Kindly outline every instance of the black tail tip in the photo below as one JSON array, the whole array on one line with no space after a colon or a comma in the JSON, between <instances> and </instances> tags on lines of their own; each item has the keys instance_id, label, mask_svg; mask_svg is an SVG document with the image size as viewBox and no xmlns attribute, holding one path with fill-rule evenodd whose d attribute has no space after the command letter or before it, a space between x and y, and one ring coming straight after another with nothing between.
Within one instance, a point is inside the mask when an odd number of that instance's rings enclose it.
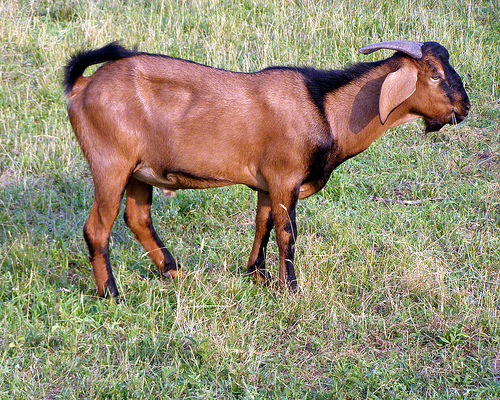
<instances>
[{"instance_id":1,"label":"black tail tip","mask_svg":"<svg viewBox=\"0 0 500 400\"><path fill-rule=\"evenodd\" d=\"M92 65L129 57L139 54L137 50L132 51L127 49L120 45L119 41L114 41L98 49L78 52L71 56L64 69L64 76L63 85L65 89L65 94L68 94L72 89L77 79L84 73L85 69Z\"/></svg>"}]
</instances>

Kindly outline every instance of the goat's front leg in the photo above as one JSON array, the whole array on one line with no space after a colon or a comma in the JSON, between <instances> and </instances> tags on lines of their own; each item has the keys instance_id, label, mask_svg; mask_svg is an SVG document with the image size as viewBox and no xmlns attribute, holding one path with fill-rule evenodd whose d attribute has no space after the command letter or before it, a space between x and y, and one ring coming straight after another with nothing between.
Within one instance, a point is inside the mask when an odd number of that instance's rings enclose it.
<instances>
[{"instance_id":1,"label":"goat's front leg","mask_svg":"<svg viewBox=\"0 0 500 400\"><path fill-rule=\"evenodd\" d=\"M273 220L271 210L270 198L268 193L258 192L258 196L257 209L255 221L255 237L252 249L247 266L247 273L252 274L256 283L266 284L272 279L265 265L266 249L273 226Z\"/></svg>"},{"instance_id":2,"label":"goat's front leg","mask_svg":"<svg viewBox=\"0 0 500 400\"><path fill-rule=\"evenodd\" d=\"M297 282L295 272L294 264L295 244L297 235L296 218L296 206L298 198L298 188L288 191L290 192L282 191L277 195L271 195L271 206L279 253L279 285L285 285L293 292L297 292Z\"/></svg>"}]
</instances>

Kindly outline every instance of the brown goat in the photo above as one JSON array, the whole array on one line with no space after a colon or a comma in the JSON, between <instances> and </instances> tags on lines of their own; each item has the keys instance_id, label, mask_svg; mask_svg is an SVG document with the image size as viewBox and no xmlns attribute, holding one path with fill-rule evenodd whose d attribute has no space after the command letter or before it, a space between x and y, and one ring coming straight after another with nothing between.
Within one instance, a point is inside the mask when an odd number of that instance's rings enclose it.
<instances>
[{"instance_id":1,"label":"brown goat","mask_svg":"<svg viewBox=\"0 0 500 400\"><path fill-rule=\"evenodd\" d=\"M95 198L84 231L99 295L119 296L111 268L108 247L110 231L117 216L124 191L126 195L125 221L153 260L162 275L178 276L179 266L156 234L151 220L152 186L160 187L168 194L180 189L217 187L242 183L258 192L255 239L246 270L259 282L268 283L269 275L265 267L265 252L271 229L275 227L279 253L279 283L296 291L297 283L293 262L297 232L295 212L297 201L316 193L326 184L333 169L349 158L363 151L387 129L417 118L423 118L429 131L462 121L468 115L469 101L459 76L449 64L447 49L435 42L390 41L359 49L365 54L383 48L397 51L392 57L378 62L357 64L345 70L326 71L309 68L273 67L254 73L237 73L209 67L185 60L127 50L115 43L73 56L66 67L65 83L69 117L79 143L90 166L94 182ZM89 65L105 62L92 76L84 77L83 72Z\"/></svg>"}]
</instances>

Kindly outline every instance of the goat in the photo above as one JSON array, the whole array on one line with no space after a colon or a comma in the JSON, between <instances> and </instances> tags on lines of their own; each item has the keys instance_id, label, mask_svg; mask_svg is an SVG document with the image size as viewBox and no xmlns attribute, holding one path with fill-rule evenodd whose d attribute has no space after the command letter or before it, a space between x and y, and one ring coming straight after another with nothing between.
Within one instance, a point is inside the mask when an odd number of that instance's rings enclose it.
<instances>
[{"instance_id":1,"label":"goat","mask_svg":"<svg viewBox=\"0 0 500 400\"><path fill-rule=\"evenodd\" d=\"M297 291L294 263L297 201L318 192L327 182L332 171L346 160L363 151L386 130L414 119L423 118L427 131L437 131L446 124L457 124L467 116L470 105L460 77L450 65L448 51L436 42L389 41L360 48L360 52L366 54L382 48L397 51L389 59L368 63L359 63L343 70L321 70L305 67L272 67L251 73L232 72L168 56L127 50L115 42L99 49L75 54L66 65L64 82L70 122L92 173L95 195L89 218L83 228L99 296L119 295L112 272L109 254L109 238L124 192L126 196L125 222L156 265L161 275L176 277L182 270L156 233L151 220L152 187L157 186L169 195L180 189L202 189L242 183L258 192L255 237L246 270L258 283L267 284L271 278L265 265L266 249L271 230L275 228L279 254L279 285ZM92 76L82 76L88 66L105 62Z\"/></svg>"}]
</instances>

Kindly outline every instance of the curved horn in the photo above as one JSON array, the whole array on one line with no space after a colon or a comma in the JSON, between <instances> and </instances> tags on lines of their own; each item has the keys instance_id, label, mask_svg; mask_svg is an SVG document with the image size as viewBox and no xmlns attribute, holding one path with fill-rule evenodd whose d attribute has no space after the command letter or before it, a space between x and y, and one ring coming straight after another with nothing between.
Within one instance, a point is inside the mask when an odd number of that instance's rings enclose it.
<instances>
[{"instance_id":1,"label":"curved horn","mask_svg":"<svg viewBox=\"0 0 500 400\"><path fill-rule=\"evenodd\" d=\"M373 44L363 47L359 48L359 52L365 54L369 54L377 50L382 49L386 49L398 51L402 52L416 59L422 58L422 51L421 49L424 43L420 42L412 41L394 40L396 41L387 41L379 43Z\"/></svg>"}]
</instances>

